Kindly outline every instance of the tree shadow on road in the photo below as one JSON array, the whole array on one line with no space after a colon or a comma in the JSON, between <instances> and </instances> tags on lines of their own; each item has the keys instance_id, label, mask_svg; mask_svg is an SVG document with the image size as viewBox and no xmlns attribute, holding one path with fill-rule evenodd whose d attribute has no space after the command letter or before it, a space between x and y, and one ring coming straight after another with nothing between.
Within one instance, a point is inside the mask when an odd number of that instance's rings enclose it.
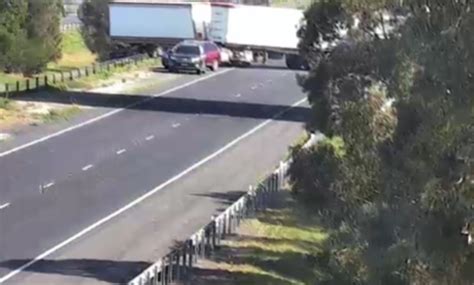
<instances>
[{"instance_id":1,"label":"tree shadow on road","mask_svg":"<svg viewBox=\"0 0 474 285\"><path fill-rule=\"evenodd\" d=\"M151 263L134 261L119 261L88 259L59 259L57 260L41 260L32 265L24 270L29 272L45 274L60 275L74 276L94 279L115 284L125 284L151 265ZM14 270L31 261L31 259L17 259L0 262L0 267Z\"/></svg>"}]
</instances>

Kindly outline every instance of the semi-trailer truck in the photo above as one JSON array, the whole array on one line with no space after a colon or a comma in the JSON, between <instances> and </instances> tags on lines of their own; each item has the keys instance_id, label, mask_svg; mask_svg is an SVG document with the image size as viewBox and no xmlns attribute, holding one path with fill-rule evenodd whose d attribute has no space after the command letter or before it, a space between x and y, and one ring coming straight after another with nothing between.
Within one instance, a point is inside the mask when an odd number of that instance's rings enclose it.
<instances>
[{"instance_id":1,"label":"semi-trailer truck","mask_svg":"<svg viewBox=\"0 0 474 285\"><path fill-rule=\"evenodd\" d=\"M151 54L157 51L168 49L183 40L189 40L196 39L213 41L221 47L224 53L229 55L230 62L234 64L248 65L260 58L265 63L267 56L267 52L285 53L287 66L293 69L306 68L308 64L298 55L298 41L297 32L301 26L303 18L303 12L297 9L281 8L264 6L242 5L228 3L202 2L185 3L181 2L166 2L154 0L111 0L109 4L110 26L110 35L113 40L119 43L127 43Z\"/></svg>"}]
</instances>

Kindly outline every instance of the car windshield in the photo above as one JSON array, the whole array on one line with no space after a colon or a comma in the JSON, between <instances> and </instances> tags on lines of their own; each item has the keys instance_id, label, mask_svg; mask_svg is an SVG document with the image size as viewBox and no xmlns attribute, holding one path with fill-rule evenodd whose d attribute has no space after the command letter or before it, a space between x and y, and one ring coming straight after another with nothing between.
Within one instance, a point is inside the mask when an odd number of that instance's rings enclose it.
<instances>
[{"instance_id":1,"label":"car windshield","mask_svg":"<svg viewBox=\"0 0 474 285\"><path fill-rule=\"evenodd\" d=\"M181 54L198 55L200 54L200 50L198 46L184 45L180 45L175 49L175 53Z\"/></svg>"}]
</instances>

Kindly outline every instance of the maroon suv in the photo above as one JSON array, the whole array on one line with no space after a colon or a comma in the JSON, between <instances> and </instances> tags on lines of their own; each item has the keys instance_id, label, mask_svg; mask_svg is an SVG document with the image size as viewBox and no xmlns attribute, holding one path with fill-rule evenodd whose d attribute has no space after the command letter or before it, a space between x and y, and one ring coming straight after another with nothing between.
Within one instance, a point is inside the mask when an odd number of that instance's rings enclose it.
<instances>
[{"instance_id":1,"label":"maroon suv","mask_svg":"<svg viewBox=\"0 0 474 285\"><path fill-rule=\"evenodd\" d=\"M208 67L209 68L214 71L218 70L221 60L220 50L218 46L212 42L208 41L196 41L183 41L171 49L163 59L163 66L172 71L180 71L184 70L191 71L195 71L199 74L204 73Z\"/></svg>"}]
</instances>

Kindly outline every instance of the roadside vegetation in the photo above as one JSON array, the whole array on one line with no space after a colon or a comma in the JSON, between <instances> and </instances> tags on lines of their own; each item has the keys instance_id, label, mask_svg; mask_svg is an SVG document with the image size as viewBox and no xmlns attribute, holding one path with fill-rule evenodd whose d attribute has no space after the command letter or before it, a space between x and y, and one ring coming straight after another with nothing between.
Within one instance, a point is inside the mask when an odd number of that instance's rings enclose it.
<instances>
[{"instance_id":1,"label":"roadside vegetation","mask_svg":"<svg viewBox=\"0 0 474 285\"><path fill-rule=\"evenodd\" d=\"M474 102L474 39L474 4L469 1L376 1L322 0L313 4L306 12L307 25L301 32L302 39L301 52L312 62L313 68L302 84L308 95L315 118L308 128L320 130L327 138L317 146L293 153L294 162L290 170L293 194L304 206L315 210L312 216L318 218L330 235L325 249L326 263L324 273L327 277L323 284L428 284L436 285L461 284L474 284ZM339 40L339 27L349 27L346 40L330 53L322 53L323 40ZM358 18L358 27L354 26L354 18Z\"/></svg>"},{"instance_id":2,"label":"roadside vegetation","mask_svg":"<svg viewBox=\"0 0 474 285\"><path fill-rule=\"evenodd\" d=\"M320 225L317 219L308 218L308 212L303 208L290 196L288 191L280 196L279 206L260 214L254 219L245 221L240 227L236 236L229 240L224 240L224 246L208 261L203 262L196 271L192 284L201 285L225 284L230 285L246 284L251 285L299 285L312 284L323 277L317 267L317 263L323 250L324 245L328 235Z\"/></svg>"}]
</instances>

